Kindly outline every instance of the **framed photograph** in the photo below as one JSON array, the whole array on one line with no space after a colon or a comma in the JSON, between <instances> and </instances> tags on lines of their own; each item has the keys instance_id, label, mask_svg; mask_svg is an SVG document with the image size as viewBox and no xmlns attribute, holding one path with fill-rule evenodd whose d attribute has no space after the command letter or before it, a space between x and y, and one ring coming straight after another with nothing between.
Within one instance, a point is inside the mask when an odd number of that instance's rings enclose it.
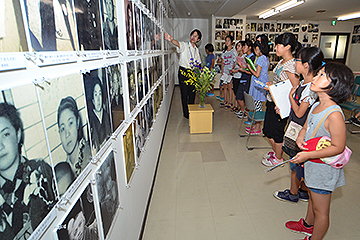
<instances>
[{"instance_id":1,"label":"framed photograph","mask_svg":"<svg viewBox=\"0 0 360 240\"><path fill-rule=\"evenodd\" d=\"M357 41L357 35L353 35L352 37L351 44L355 44Z\"/></svg>"},{"instance_id":2,"label":"framed photograph","mask_svg":"<svg viewBox=\"0 0 360 240\"><path fill-rule=\"evenodd\" d=\"M223 30L222 33L222 40L226 40L225 39L228 34L228 31Z\"/></svg>"},{"instance_id":3,"label":"framed photograph","mask_svg":"<svg viewBox=\"0 0 360 240\"><path fill-rule=\"evenodd\" d=\"M124 0L125 10L125 16L126 30L127 46L127 50L135 50L135 36L134 19L133 15L134 17L133 5L132 1L128 0Z\"/></svg>"},{"instance_id":4,"label":"framed photograph","mask_svg":"<svg viewBox=\"0 0 360 240\"><path fill-rule=\"evenodd\" d=\"M114 0L101 0L102 6L103 36L104 44L104 48L108 50L117 50L119 49L118 38L118 26L117 21L118 21L116 13L116 1Z\"/></svg>"},{"instance_id":5,"label":"framed photograph","mask_svg":"<svg viewBox=\"0 0 360 240\"><path fill-rule=\"evenodd\" d=\"M143 111L140 111L136 117L135 119L134 126L135 144L135 150L137 158L138 159L140 158L141 152L145 142L145 130L144 125L146 124L142 123L145 121L143 113Z\"/></svg>"},{"instance_id":6,"label":"framed photograph","mask_svg":"<svg viewBox=\"0 0 360 240\"><path fill-rule=\"evenodd\" d=\"M222 40L222 38L221 31L215 31L215 40Z\"/></svg>"},{"instance_id":7,"label":"framed photograph","mask_svg":"<svg viewBox=\"0 0 360 240\"><path fill-rule=\"evenodd\" d=\"M80 239L88 239L95 240L99 239L99 234L98 221L95 214L94 201L94 197L89 183L78 200L76 202L57 230L56 233L59 240Z\"/></svg>"},{"instance_id":8,"label":"framed photograph","mask_svg":"<svg viewBox=\"0 0 360 240\"><path fill-rule=\"evenodd\" d=\"M123 137L124 154L125 164L126 176L127 184L129 184L131 177L135 168L135 158L134 149L133 128L131 123L128 128L124 134Z\"/></svg>"},{"instance_id":9,"label":"framed photograph","mask_svg":"<svg viewBox=\"0 0 360 240\"><path fill-rule=\"evenodd\" d=\"M50 79L51 85L44 85L44 90L39 91L39 95L41 103L43 115L45 116L45 124L51 157L55 172L58 189L60 196L64 194L71 184L84 170L92 158L92 152L89 142L88 125L88 121L83 86L83 82L80 74L75 74L62 77Z\"/></svg>"},{"instance_id":10,"label":"framed photograph","mask_svg":"<svg viewBox=\"0 0 360 240\"><path fill-rule=\"evenodd\" d=\"M142 72L143 72L142 64L142 60L141 59L137 59L139 60L136 60L136 75L137 85L137 89L138 103L139 101L140 103L144 96L144 93L143 88L144 90L143 81L143 76Z\"/></svg>"},{"instance_id":11,"label":"framed photograph","mask_svg":"<svg viewBox=\"0 0 360 240\"><path fill-rule=\"evenodd\" d=\"M264 31L263 24L264 23L258 23L257 26L257 31L260 32Z\"/></svg>"},{"instance_id":12,"label":"framed photograph","mask_svg":"<svg viewBox=\"0 0 360 240\"><path fill-rule=\"evenodd\" d=\"M86 0L88 1L80 0L74 0L75 5L75 9L78 34L79 46L79 50L99 50L103 49L102 42L102 33L101 28L100 13L99 8L100 10L99 0Z\"/></svg>"},{"instance_id":13,"label":"framed photograph","mask_svg":"<svg viewBox=\"0 0 360 240\"><path fill-rule=\"evenodd\" d=\"M298 33L300 29L300 24L294 24L293 31L294 33Z\"/></svg>"},{"instance_id":14,"label":"framed photograph","mask_svg":"<svg viewBox=\"0 0 360 240\"><path fill-rule=\"evenodd\" d=\"M123 86L121 72L121 65L119 64L114 64L116 65L112 65L107 68L107 76L109 88L109 99L111 110L111 115L112 123L114 131L118 128L124 119L124 113Z\"/></svg>"},{"instance_id":15,"label":"framed photograph","mask_svg":"<svg viewBox=\"0 0 360 240\"><path fill-rule=\"evenodd\" d=\"M272 23L270 25L269 31L271 32L275 32L275 25L276 24Z\"/></svg>"},{"instance_id":16,"label":"framed photograph","mask_svg":"<svg viewBox=\"0 0 360 240\"><path fill-rule=\"evenodd\" d=\"M59 1L42 2L44 1L36 2L29 0L23 0L24 2L26 18L28 21L28 27L31 44L34 51L74 51L78 50L77 36L75 22L75 15L74 6L72 1L64 1L64 3L60 5Z\"/></svg>"},{"instance_id":17,"label":"framed photograph","mask_svg":"<svg viewBox=\"0 0 360 240\"><path fill-rule=\"evenodd\" d=\"M127 63L127 71L129 94L130 108L130 112L134 109L137 104L137 93L136 95L137 88L136 90L135 68L134 61L131 61Z\"/></svg>"},{"instance_id":18,"label":"framed photograph","mask_svg":"<svg viewBox=\"0 0 360 240\"><path fill-rule=\"evenodd\" d=\"M236 19L236 29L241 29L242 31L243 27L243 19Z\"/></svg>"},{"instance_id":19,"label":"framed photograph","mask_svg":"<svg viewBox=\"0 0 360 240\"><path fill-rule=\"evenodd\" d=\"M257 24L255 23L251 23L251 27L250 31L253 32L255 32L257 29Z\"/></svg>"},{"instance_id":20,"label":"framed photograph","mask_svg":"<svg viewBox=\"0 0 360 240\"><path fill-rule=\"evenodd\" d=\"M250 24L251 23L246 23L246 32L250 32L251 29Z\"/></svg>"},{"instance_id":21,"label":"framed photograph","mask_svg":"<svg viewBox=\"0 0 360 240\"><path fill-rule=\"evenodd\" d=\"M114 159L114 154L112 150L108 155L95 175L96 185L99 203L100 207L101 219L101 223L103 228L104 234L104 238L108 237L109 230L111 226L116 215L116 213L119 208L120 203L119 196L119 192L117 182L117 177Z\"/></svg>"},{"instance_id":22,"label":"framed photograph","mask_svg":"<svg viewBox=\"0 0 360 240\"><path fill-rule=\"evenodd\" d=\"M39 104L34 85L32 84L1 91L0 104L0 130L2 134L1 141L0 168L0 177L2 185L0 189L0 223L2 227L1 234L2 239L27 239L34 231L51 210L58 200L52 167L51 167L47 145ZM8 179L11 175L13 178Z\"/></svg>"},{"instance_id":23,"label":"framed photograph","mask_svg":"<svg viewBox=\"0 0 360 240\"><path fill-rule=\"evenodd\" d=\"M153 101L154 111L154 117L157 114L160 107L161 102L162 102L163 95L163 91L162 87L163 88L162 84L159 84L157 88L155 90L153 95L153 99L154 103Z\"/></svg>"},{"instance_id":24,"label":"framed photograph","mask_svg":"<svg viewBox=\"0 0 360 240\"><path fill-rule=\"evenodd\" d=\"M144 107L145 109L146 119L145 119L147 123L147 127L149 130L149 132L152 127L153 121L153 97L151 94L151 96L148 100L145 106Z\"/></svg>"},{"instance_id":25,"label":"framed photograph","mask_svg":"<svg viewBox=\"0 0 360 240\"><path fill-rule=\"evenodd\" d=\"M220 28L221 30L222 26L222 19L218 18L214 21L216 21L215 26L215 28Z\"/></svg>"},{"instance_id":26,"label":"framed photograph","mask_svg":"<svg viewBox=\"0 0 360 240\"><path fill-rule=\"evenodd\" d=\"M148 58L142 58L143 68L144 72L143 70L143 77L144 75L143 79L144 91L144 96L146 96L146 95L149 91L149 73L148 62Z\"/></svg>"},{"instance_id":27,"label":"framed photograph","mask_svg":"<svg viewBox=\"0 0 360 240\"><path fill-rule=\"evenodd\" d=\"M301 31L303 32L307 32L308 28L308 24L303 24L301 27Z\"/></svg>"},{"instance_id":28,"label":"framed photograph","mask_svg":"<svg viewBox=\"0 0 360 240\"><path fill-rule=\"evenodd\" d=\"M235 39L235 31L229 31L229 34L227 34L233 38L231 39Z\"/></svg>"},{"instance_id":29,"label":"framed photograph","mask_svg":"<svg viewBox=\"0 0 360 240\"><path fill-rule=\"evenodd\" d=\"M317 43L318 41L318 34L313 34L312 37L312 43Z\"/></svg>"},{"instance_id":30,"label":"framed photograph","mask_svg":"<svg viewBox=\"0 0 360 240\"><path fill-rule=\"evenodd\" d=\"M150 90L153 85L154 83L153 68L154 70L153 58L151 57L149 57L147 63L148 61L148 85Z\"/></svg>"},{"instance_id":31,"label":"framed photograph","mask_svg":"<svg viewBox=\"0 0 360 240\"><path fill-rule=\"evenodd\" d=\"M98 152L108 139L112 133L111 121L110 117L109 104L108 94L106 80L106 72L104 68L101 68L90 71L90 73L84 74L83 77L87 107L87 111L89 120L90 132L92 148L97 152Z\"/></svg>"},{"instance_id":32,"label":"framed photograph","mask_svg":"<svg viewBox=\"0 0 360 240\"><path fill-rule=\"evenodd\" d=\"M269 32L270 28L270 23L264 23L264 32Z\"/></svg>"},{"instance_id":33,"label":"framed photograph","mask_svg":"<svg viewBox=\"0 0 360 240\"><path fill-rule=\"evenodd\" d=\"M228 19L229 24L229 28L232 29L236 29L236 24L237 26L236 21L236 19Z\"/></svg>"},{"instance_id":34,"label":"framed photograph","mask_svg":"<svg viewBox=\"0 0 360 240\"><path fill-rule=\"evenodd\" d=\"M230 28L230 19L223 19L223 28L226 29Z\"/></svg>"},{"instance_id":35,"label":"framed photograph","mask_svg":"<svg viewBox=\"0 0 360 240\"><path fill-rule=\"evenodd\" d=\"M155 34L154 37L154 49L157 50L161 50L161 42L162 34L160 29L158 25L154 23Z\"/></svg>"},{"instance_id":36,"label":"framed photograph","mask_svg":"<svg viewBox=\"0 0 360 240\"><path fill-rule=\"evenodd\" d=\"M353 30L353 34L360 34L360 25L354 25Z\"/></svg>"},{"instance_id":37,"label":"framed photograph","mask_svg":"<svg viewBox=\"0 0 360 240\"><path fill-rule=\"evenodd\" d=\"M0 52L19 52L28 51L28 47L25 32L23 21L24 22L19 1L6 0L2 2L1 16L0 23Z\"/></svg>"},{"instance_id":38,"label":"framed photograph","mask_svg":"<svg viewBox=\"0 0 360 240\"><path fill-rule=\"evenodd\" d=\"M142 43L143 43L142 36L142 28L141 24L142 22L141 18L142 13L138 7L134 5L135 21L135 28L136 46L136 50L141 51L143 50Z\"/></svg>"},{"instance_id":39,"label":"framed photograph","mask_svg":"<svg viewBox=\"0 0 360 240\"><path fill-rule=\"evenodd\" d=\"M282 24L281 23L277 23L276 26L276 32L282 32Z\"/></svg>"}]
</instances>

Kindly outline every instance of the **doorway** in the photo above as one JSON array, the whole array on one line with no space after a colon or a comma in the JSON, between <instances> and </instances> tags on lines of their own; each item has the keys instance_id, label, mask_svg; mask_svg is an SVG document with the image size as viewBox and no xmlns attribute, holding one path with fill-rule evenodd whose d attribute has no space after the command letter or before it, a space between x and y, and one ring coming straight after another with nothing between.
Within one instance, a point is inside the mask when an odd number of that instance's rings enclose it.
<instances>
[{"instance_id":1,"label":"doorway","mask_svg":"<svg viewBox=\"0 0 360 240\"><path fill-rule=\"evenodd\" d=\"M350 33L321 33L320 42L320 48L324 54L324 58L325 62L333 61L338 62L345 64L350 37Z\"/></svg>"}]
</instances>

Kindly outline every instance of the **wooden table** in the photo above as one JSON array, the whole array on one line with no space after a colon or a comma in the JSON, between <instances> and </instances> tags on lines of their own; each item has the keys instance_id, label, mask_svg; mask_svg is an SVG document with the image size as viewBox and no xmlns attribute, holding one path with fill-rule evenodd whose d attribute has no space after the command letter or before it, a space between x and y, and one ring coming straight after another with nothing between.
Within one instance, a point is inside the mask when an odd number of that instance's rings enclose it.
<instances>
[{"instance_id":1,"label":"wooden table","mask_svg":"<svg viewBox=\"0 0 360 240\"><path fill-rule=\"evenodd\" d=\"M212 104L205 104L205 108L201 108L200 109L199 104L190 104L188 105L189 113L189 120L190 132L191 134L196 133L212 133L213 127L213 113L214 111L211 105Z\"/></svg>"}]
</instances>

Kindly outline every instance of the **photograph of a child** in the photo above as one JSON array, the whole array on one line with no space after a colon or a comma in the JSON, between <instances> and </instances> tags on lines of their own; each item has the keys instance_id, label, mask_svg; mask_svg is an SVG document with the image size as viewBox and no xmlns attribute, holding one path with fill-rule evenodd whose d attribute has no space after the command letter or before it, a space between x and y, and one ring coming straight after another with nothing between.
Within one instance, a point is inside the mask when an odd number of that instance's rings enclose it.
<instances>
[{"instance_id":1,"label":"photograph of a child","mask_svg":"<svg viewBox=\"0 0 360 240\"><path fill-rule=\"evenodd\" d=\"M96 184L99 202L100 204L101 220L104 232L104 237L106 238L115 216L117 210L119 205L119 193L117 183L117 179L115 166L114 159L114 154L112 150L102 164L98 171L98 174L96 174Z\"/></svg>"},{"instance_id":2,"label":"photograph of a child","mask_svg":"<svg viewBox=\"0 0 360 240\"><path fill-rule=\"evenodd\" d=\"M2 26L0 28L0 52L19 52L28 51L27 43L21 10L20 2L11 0L4 0L2 5L3 9L2 10L2 20L0 20Z\"/></svg>"},{"instance_id":3,"label":"photograph of a child","mask_svg":"<svg viewBox=\"0 0 360 240\"><path fill-rule=\"evenodd\" d=\"M124 157L125 161L126 177L127 183L129 183L131 177L135 167L135 161L133 133L133 128L131 123L128 128L124 134L123 137Z\"/></svg>"},{"instance_id":4,"label":"photograph of a child","mask_svg":"<svg viewBox=\"0 0 360 240\"><path fill-rule=\"evenodd\" d=\"M130 107L130 111L132 111L135 107L137 104L137 93L135 77L135 70L134 61L131 61L127 63L127 72L129 93Z\"/></svg>"},{"instance_id":5,"label":"photograph of a child","mask_svg":"<svg viewBox=\"0 0 360 240\"><path fill-rule=\"evenodd\" d=\"M48 154L46 148L45 134L42 126L42 119L39 110L38 102L32 84L27 86L9 90L2 91L2 96L0 100L0 133L1 131L0 165L0 239L27 239L33 232L50 211L56 203L58 199L55 186L53 172L49 162ZM22 101L25 93L28 98L28 102ZM38 135L31 135L38 133Z\"/></svg>"},{"instance_id":6,"label":"photograph of a child","mask_svg":"<svg viewBox=\"0 0 360 240\"><path fill-rule=\"evenodd\" d=\"M79 50L99 50L103 49L102 44L102 36L100 14L100 7L99 0L74 0L75 6L76 20L77 24L79 45Z\"/></svg>"},{"instance_id":7,"label":"photograph of a child","mask_svg":"<svg viewBox=\"0 0 360 240\"><path fill-rule=\"evenodd\" d=\"M134 30L135 32L134 23L134 18L133 5L132 1L126 0L124 0L125 10L125 14L126 30L127 48L127 50L135 50L135 35Z\"/></svg>"},{"instance_id":8,"label":"photograph of a child","mask_svg":"<svg viewBox=\"0 0 360 240\"><path fill-rule=\"evenodd\" d=\"M23 0L24 2L26 18L28 21L28 26L32 48L36 51L73 51L78 50L78 46L75 19L75 12L73 2L68 0L50 1L39 1Z\"/></svg>"},{"instance_id":9,"label":"photograph of a child","mask_svg":"<svg viewBox=\"0 0 360 240\"><path fill-rule=\"evenodd\" d=\"M88 129L88 123L85 104L85 100L82 81L80 73L57 78L50 79L51 85L44 85L44 90L39 91L40 99L43 113L45 117L45 123L51 156L52 161L55 167L55 171L58 188L60 196L62 196L74 180L78 177L88 164L92 156L89 142Z\"/></svg>"},{"instance_id":10,"label":"photograph of a child","mask_svg":"<svg viewBox=\"0 0 360 240\"><path fill-rule=\"evenodd\" d=\"M101 1L102 5L102 14L103 28L103 32L104 48L108 50L117 50L119 49L118 40L118 28L116 10L116 0L103 0Z\"/></svg>"},{"instance_id":11,"label":"photograph of a child","mask_svg":"<svg viewBox=\"0 0 360 240\"><path fill-rule=\"evenodd\" d=\"M120 64L114 64L116 65L112 65L107 68L107 77L109 84L109 100L111 107L111 115L112 123L114 131L115 131L124 119L124 109L123 90L123 86L121 72L121 68Z\"/></svg>"},{"instance_id":12,"label":"photograph of a child","mask_svg":"<svg viewBox=\"0 0 360 240\"><path fill-rule=\"evenodd\" d=\"M98 224L96 216L95 217L94 199L90 184L86 188L69 213L66 217L57 231L57 235L59 240L98 240L99 238Z\"/></svg>"},{"instance_id":13,"label":"photograph of a child","mask_svg":"<svg viewBox=\"0 0 360 240\"><path fill-rule=\"evenodd\" d=\"M110 116L109 111L109 103L107 87L106 80L106 73L104 67L99 69L93 70L88 73L83 75L84 84L87 107L88 116L89 118L90 132L92 148L97 153L105 143L112 133L112 129Z\"/></svg>"}]
</instances>

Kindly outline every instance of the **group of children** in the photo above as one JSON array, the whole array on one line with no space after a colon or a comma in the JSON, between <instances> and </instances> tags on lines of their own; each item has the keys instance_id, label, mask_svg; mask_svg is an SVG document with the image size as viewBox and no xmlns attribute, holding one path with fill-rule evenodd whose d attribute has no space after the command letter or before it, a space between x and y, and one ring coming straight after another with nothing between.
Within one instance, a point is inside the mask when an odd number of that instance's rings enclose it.
<instances>
[{"instance_id":1,"label":"group of children","mask_svg":"<svg viewBox=\"0 0 360 240\"><path fill-rule=\"evenodd\" d=\"M291 181L290 188L282 191L275 191L274 196L278 199L294 203L300 200L308 201L308 208L306 216L298 221L289 221L284 225L290 230L306 234L305 239L319 240L323 238L329 226L329 217L331 194L336 188L344 185L345 181L343 169L335 168L329 165L309 161L307 160L333 156L344 152L346 140L346 130L344 118L341 108L337 105L349 99L354 82L354 76L352 72L347 66L337 63L323 63L324 56L320 49L316 47L301 48L300 44L292 33L284 33L276 37L275 44L276 55L282 58L273 71L275 77L269 82L269 57L268 38L264 35L258 35L254 44L249 40L237 42L233 49L233 37L227 36L225 41L226 49L220 58L221 64L220 95L216 97L221 101L220 106L225 107L233 111L241 118L246 117L244 113L245 107L244 92L250 93L254 98L257 111L262 111L265 101L266 111L262 130L260 122L256 122L252 128L246 128L247 132L253 135L264 134L268 139L273 149L263 156L262 164L269 167L283 163L283 150L292 158L290 166L291 172ZM291 106L290 116L286 118L280 118L279 111L268 91L269 86L289 79L293 87L289 95ZM285 149L283 144L286 127L292 121L301 128L296 139L296 149ZM315 137L326 136L331 138L331 145L324 149L313 151L308 151L306 141L310 139L316 130ZM256 64L254 69L248 64L244 66L239 57L247 56ZM209 44L205 47L208 54L211 54ZM325 115L332 109L336 110L326 117ZM213 57L210 67L214 66L215 61ZM314 129L321 122L320 129ZM233 105L233 95L235 95L235 100Z\"/></svg>"}]
</instances>

